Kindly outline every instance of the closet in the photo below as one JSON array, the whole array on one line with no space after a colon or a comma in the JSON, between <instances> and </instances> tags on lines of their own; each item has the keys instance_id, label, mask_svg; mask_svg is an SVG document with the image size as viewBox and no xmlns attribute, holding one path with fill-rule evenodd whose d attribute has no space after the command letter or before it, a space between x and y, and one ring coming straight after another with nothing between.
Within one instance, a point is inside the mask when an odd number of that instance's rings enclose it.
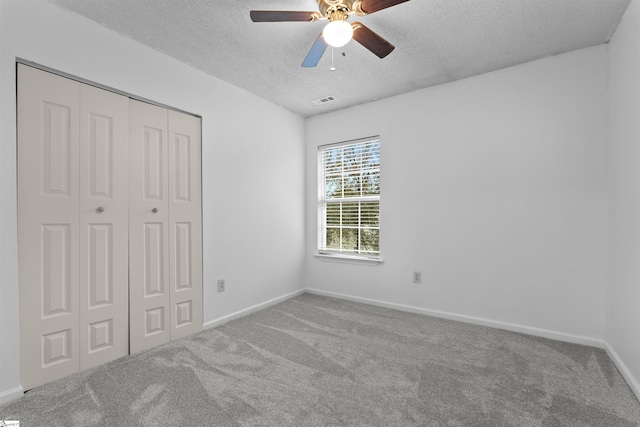
<instances>
[{"instance_id":1,"label":"closet","mask_svg":"<svg viewBox=\"0 0 640 427\"><path fill-rule=\"evenodd\" d=\"M202 329L202 276L200 118L156 106L18 63L18 214L21 381L24 390L196 332Z\"/></svg>"}]
</instances>

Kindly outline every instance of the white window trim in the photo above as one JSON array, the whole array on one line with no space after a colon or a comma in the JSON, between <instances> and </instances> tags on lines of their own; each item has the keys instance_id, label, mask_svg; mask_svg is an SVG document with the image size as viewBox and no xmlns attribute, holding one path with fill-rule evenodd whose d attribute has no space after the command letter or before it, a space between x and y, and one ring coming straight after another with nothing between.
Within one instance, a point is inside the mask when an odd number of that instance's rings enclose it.
<instances>
[{"instance_id":1,"label":"white window trim","mask_svg":"<svg viewBox=\"0 0 640 427\"><path fill-rule=\"evenodd\" d=\"M324 260L331 261L335 261L351 263L362 264L371 264L375 265L379 264L383 262L383 258L380 256L363 256L347 254L338 252L324 251L319 251L313 255Z\"/></svg>"},{"instance_id":2,"label":"white window trim","mask_svg":"<svg viewBox=\"0 0 640 427\"><path fill-rule=\"evenodd\" d=\"M383 262L382 251L377 255L355 254L329 250L327 249L319 249L320 245L324 238L323 227L319 224L327 222L321 207L322 205L322 197L320 193L323 187L322 183L318 182L317 219L317 252L313 255L322 260L361 264L377 265ZM317 146L318 152L329 147L337 147L372 141L376 140L380 141L379 135L336 143ZM354 201L363 201L372 200L371 196L348 198ZM321 156L317 156L317 171L320 171L323 167ZM372 198L379 201L382 197L378 196Z\"/></svg>"}]
</instances>

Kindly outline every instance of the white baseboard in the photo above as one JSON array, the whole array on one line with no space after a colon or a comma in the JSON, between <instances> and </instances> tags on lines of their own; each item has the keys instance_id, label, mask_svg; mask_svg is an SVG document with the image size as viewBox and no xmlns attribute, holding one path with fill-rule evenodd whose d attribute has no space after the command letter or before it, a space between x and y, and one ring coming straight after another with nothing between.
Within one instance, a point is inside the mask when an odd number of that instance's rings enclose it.
<instances>
[{"instance_id":1,"label":"white baseboard","mask_svg":"<svg viewBox=\"0 0 640 427\"><path fill-rule=\"evenodd\" d=\"M267 301L238 311L225 316L221 317L205 322L203 326L206 329L212 328L223 324L237 318L245 316L251 313L279 303L305 293L304 288Z\"/></svg>"},{"instance_id":2,"label":"white baseboard","mask_svg":"<svg viewBox=\"0 0 640 427\"><path fill-rule=\"evenodd\" d=\"M612 359L621 374L638 400L640 402L640 384L620 357L614 349L609 344L605 342L605 349L610 358Z\"/></svg>"},{"instance_id":3,"label":"white baseboard","mask_svg":"<svg viewBox=\"0 0 640 427\"><path fill-rule=\"evenodd\" d=\"M320 290L312 288L308 288L304 290L309 293L342 299L388 308L440 318L478 325L536 336L555 340L601 348L605 348L605 344L604 340L585 336L571 334L509 323L453 313L388 302Z\"/></svg>"},{"instance_id":4,"label":"white baseboard","mask_svg":"<svg viewBox=\"0 0 640 427\"><path fill-rule=\"evenodd\" d=\"M22 397L24 393L22 386L19 386L12 389L2 392L0 392L0 405L11 402L18 399Z\"/></svg>"}]
</instances>

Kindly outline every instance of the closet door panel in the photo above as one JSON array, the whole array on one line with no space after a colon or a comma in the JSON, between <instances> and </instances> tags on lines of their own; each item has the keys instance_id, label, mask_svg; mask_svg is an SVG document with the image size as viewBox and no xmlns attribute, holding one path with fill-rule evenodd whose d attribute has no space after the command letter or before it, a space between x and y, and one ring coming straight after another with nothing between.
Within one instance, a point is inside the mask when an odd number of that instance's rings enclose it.
<instances>
[{"instance_id":1,"label":"closet door panel","mask_svg":"<svg viewBox=\"0 0 640 427\"><path fill-rule=\"evenodd\" d=\"M169 201L171 238L170 247L171 279L170 277L172 315L171 322L171 338L176 339L201 331L203 323L202 302L202 237L201 214L201 124L199 118L174 111L169 111Z\"/></svg>"},{"instance_id":2,"label":"closet door panel","mask_svg":"<svg viewBox=\"0 0 640 427\"><path fill-rule=\"evenodd\" d=\"M79 371L78 343L78 294L79 196L78 145L79 83L23 65L18 65L18 203L19 277L21 369L22 386L26 390Z\"/></svg>"},{"instance_id":3,"label":"closet door panel","mask_svg":"<svg viewBox=\"0 0 640 427\"><path fill-rule=\"evenodd\" d=\"M83 84L81 88L80 129L80 329L80 370L99 365L126 355L129 351L128 292L128 214L129 98Z\"/></svg>"},{"instance_id":4,"label":"closet door panel","mask_svg":"<svg viewBox=\"0 0 640 427\"><path fill-rule=\"evenodd\" d=\"M169 255L168 165L167 113L165 109L131 99L130 104L131 117L130 144L130 204L129 225L130 255L130 352L136 353L169 341L171 336L170 320Z\"/></svg>"}]
</instances>

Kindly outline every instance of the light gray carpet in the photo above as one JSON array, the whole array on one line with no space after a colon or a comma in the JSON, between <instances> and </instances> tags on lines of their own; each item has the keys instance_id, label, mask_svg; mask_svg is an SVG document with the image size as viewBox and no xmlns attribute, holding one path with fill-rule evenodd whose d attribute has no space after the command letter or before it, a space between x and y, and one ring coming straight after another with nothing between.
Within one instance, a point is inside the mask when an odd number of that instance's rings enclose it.
<instances>
[{"instance_id":1,"label":"light gray carpet","mask_svg":"<svg viewBox=\"0 0 640 427\"><path fill-rule=\"evenodd\" d=\"M603 350L318 296L305 294L222 326L31 390L19 401L0 407L0 419L19 419L22 426L219 426L616 426L640 426L640 404Z\"/></svg>"}]
</instances>

